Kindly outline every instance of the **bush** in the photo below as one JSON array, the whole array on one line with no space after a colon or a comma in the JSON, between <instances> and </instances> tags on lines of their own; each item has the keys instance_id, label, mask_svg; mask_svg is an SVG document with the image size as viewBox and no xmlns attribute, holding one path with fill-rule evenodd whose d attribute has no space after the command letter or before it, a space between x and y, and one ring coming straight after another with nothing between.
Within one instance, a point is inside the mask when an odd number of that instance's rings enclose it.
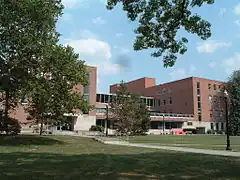
<instances>
[{"instance_id":1,"label":"bush","mask_svg":"<svg viewBox=\"0 0 240 180\"><path fill-rule=\"evenodd\" d=\"M217 132L214 130L207 130L207 134L215 134Z\"/></svg>"},{"instance_id":2,"label":"bush","mask_svg":"<svg viewBox=\"0 0 240 180\"><path fill-rule=\"evenodd\" d=\"M96 126L94 125L93 124L89 130L90 131L95 131L104 132L104 128L101 126L96 125L98 126Z\"/></svg>"},{"instance_id":3,"label":"bush","mask_svg":"<svg viewBox=\"0 0 240 180\"><path fill-rule=\"evenodd\" d=\"M6 124L1 127L0 131L5 131L7 135L16 135L20 133L21 131L21 127L18 121L18 120L9 117L6 123Z\"/></svg>"}]
</instances>

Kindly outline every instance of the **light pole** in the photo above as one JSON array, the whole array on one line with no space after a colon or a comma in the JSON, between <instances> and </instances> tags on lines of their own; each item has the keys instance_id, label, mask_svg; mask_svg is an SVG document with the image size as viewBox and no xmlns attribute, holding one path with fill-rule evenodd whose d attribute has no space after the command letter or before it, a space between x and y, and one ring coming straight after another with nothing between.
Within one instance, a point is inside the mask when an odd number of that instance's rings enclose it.
<instances>
[{"instance_id":1,"label":"light pole","mask_svg":"<svg viewBox=\"0 0 240 180\"><path fill-rule=\"evenodd\" d=\"M106 130L105 135L108 136L108 127L107 129L108 125L108 105L106 105L106 113L105 126L105 132Z\"/></svg>"},{"instance_id":2,"label":"light pole","mask_svg":"<svg viewBox=\"0 0 240 180\"><path fill-rule=\"evenodd\" d=\"M163 114L163 135L165 131L165 114Z\"/></svg>"},{"instance_id":3,"label":"light pole","mask_svg":"<svg viewBox=\"0 0 240 180\"><path fill-rule=\"evenodd\" d=\"M228 96L229 98L228 93L225 89L224 93L225 101L225 110L226 114L225 112L226 120L226 127L227 141L227 145L226 150L231 150L230 146L230 142L229 127L229 120L228 105Z\"/></svg>"}]
</instances>

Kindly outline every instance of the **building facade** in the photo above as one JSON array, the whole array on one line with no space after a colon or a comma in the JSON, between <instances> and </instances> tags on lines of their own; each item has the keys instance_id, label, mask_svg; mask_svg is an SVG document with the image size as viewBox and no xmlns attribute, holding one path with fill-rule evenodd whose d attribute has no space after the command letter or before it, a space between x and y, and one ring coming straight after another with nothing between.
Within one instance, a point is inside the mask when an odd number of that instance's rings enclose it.
<instances>
[{"instance_id":1,"label":"building facade","mask_svg":"<svg viewBox=\"0 0 240 180\"><path fill-rule=\"evenodd\" d=\"M151 117L151 128L150 132L156 134L160 134L170 130L173 128L195 128L200 133L205 133L209 130L216 130L218 131L225 130L225 115L223 91L225 83L223 82L194 77L190 77L185 79L157 85L155 78L145 78L147 77L124 83L130 92L140 95L142 100L146 105L149 110ZM100 125L105 127L106 115L106 108L116 94L119 84L110 85L110 94L97 94L97 68L89 66L87 68L89 72L89 83L86 87L79 84L72 89L82 94L84 98L90 105L94 107L91 111L86 114L79 112L73 115L72 116L72 121L71 130L80 131L88 131L92 125ZM30 121L27 120L28 115L24 109L27 103L22 103L16 110L12 112L11 116L19 120L20 124L26 124Z\"/></svg>"},{"instance_id":2,"label":"building facade","mask_svg":"<svg viewBox=\"0 0 240 180\"><path fill-rule=\"evenodd\" d=\"M156 100L151 103L152 107L151 108L162 113L167 114L188 114L194 116L193 121L188 123L197 128L200 132L205 132L208 130L215 130L220 131L225 129L225 113L224 96L223 92L225 88L225 83L223 82L201 78L193 77L175 81L158 85L155 84L155 79L151 78L143 78L133 81L125 83L130 92L139 94L145 96L152 97ZM110 92L115 94L119 84L115 84L110 86Z\"/></svg>"}]
</instances>

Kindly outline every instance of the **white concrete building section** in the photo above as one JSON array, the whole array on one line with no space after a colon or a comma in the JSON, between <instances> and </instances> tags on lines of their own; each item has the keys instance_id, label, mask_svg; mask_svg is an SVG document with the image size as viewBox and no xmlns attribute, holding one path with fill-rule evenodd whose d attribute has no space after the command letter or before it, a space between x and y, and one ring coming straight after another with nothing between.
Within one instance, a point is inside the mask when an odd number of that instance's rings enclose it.
<instances>
[{"instance_id":1,"label":"white concrete building section","mask_svg":"<svg viewBox=\"0 0 240 180\"><path fill-rule=\"evenodd\" d=\"M89 129L90 129L92 125L96 125L96 116L84 115L81 115L77 116L74 120L73 127L74 131L89 131Z\"/></svg>"}]
</instances>

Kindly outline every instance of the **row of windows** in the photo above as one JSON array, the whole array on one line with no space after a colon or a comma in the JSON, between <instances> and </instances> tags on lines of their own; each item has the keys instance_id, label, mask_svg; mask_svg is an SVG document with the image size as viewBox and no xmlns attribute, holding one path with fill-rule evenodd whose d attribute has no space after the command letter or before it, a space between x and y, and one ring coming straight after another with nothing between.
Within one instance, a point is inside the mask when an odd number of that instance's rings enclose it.
<instances>
[{"instance_id":1,"label":"row of windows","mask_svg":"<svg viewBox=\"0 0 240 180\"><path fill-rule=\"evenodd\" d=\"M146 105L151 107L155 107L168 104L172 104L172 98L170 97L169 96L168 101L166 100L155 99L151 98L143 97L141 99L142 103ZM97 102L105 103L109 103L113 102L113 101L115 97L115 95L99 94L97 94L96 101Z\"/></svg>"},{"instance_id":2,"label":"row of windows","mask_svg":"<svg viewBox=\"0 0 240 180\"><path fill-rule=\"evenodd\" d=\"M202 121L202 115L201 102L201 98L200 94L201 96L200 87L200 82L197 82L197 98L198 112L198 120L201 121Z\"/></svg>"},{"instance_id":3,"label":"row of windows","mask_svg":"<svg viewBox=\"0 0 240 180\"><path fill-rule=\"evenodd\" d=\"M215 84L213 84L213 89L216 90L217 90L217 88L220 90L222 90L222 87L224 90L225 87L221 85L218 85L218 86ZM212 84L208 84L208 89L211 90L212 88Z\"/></svg>"},{"instance_id":4,"label":"row of windows","mask_svg":"<svg viewBox=\"0 0 240 180\"><path fill-rule=\"evenodd\" d=\"M214 127L214 123L211 123L211 130L218 130L216 131L220 130L224 130L224 123L215 123L215 129Z\"/></svg>"}]
</instances>

